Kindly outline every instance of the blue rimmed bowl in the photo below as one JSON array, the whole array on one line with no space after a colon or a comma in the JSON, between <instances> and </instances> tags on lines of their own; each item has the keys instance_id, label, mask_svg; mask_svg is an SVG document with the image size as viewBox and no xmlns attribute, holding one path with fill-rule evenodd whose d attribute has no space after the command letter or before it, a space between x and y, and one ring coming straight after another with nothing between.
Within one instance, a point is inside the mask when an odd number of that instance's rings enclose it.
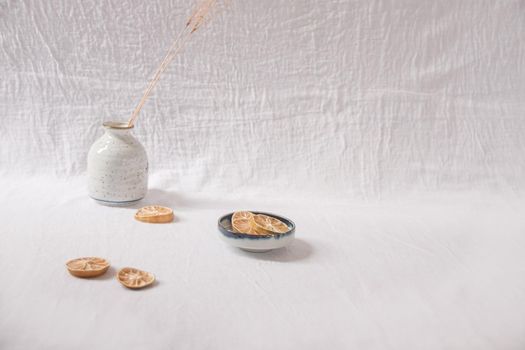
<instances>
[{"instance_id":1,"label":"blue rimmed bowl","mask_svg":"<svg viewBox=\"0 0 525 350\"><path fill-rule=\"evenodd\" d=\"M281 234L263 235L253 235L235 232L234 231L231 223L232 213L227 214L221 217L218 222L218 228L220 232L220 236L223 241L232 246L251 252L265 252L287 246L295 239L295 224L290 220L281 216L264 212L251 211L255 214L261 214L277 218L289 227L289 231Z\"/></svg>"}]
</instances>

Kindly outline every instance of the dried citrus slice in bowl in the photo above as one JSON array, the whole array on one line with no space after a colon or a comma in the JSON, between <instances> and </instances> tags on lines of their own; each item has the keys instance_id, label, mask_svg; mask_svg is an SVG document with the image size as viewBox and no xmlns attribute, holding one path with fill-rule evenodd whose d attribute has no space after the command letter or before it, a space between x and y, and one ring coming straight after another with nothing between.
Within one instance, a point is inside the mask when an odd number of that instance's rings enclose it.
<instances>
[{"instance_id":1,"label":"dried citrus slice in bowl","mask_svg":"<svg viewBox=\"0 0 525 350\"><path fill-rule=\"evenodd\" d=\"M254 224L255 231L261 234L265 234L286 233L291 229L287 225L278 219L267 215L262 214L258 214L253 216Z\"/></svg>"},{"instance_id":2,"label":"dried citrus slice in bowl","mask_svg":"<svg viewBox=\"0 0 525 350\"><path fill-rule=\"evenodd\" d=\"M138 289L143 288L152 284L155 280L155 276L151 273L134 268L128 267L120 269L117 275L117 278L120 283L126 287L132 289Z\"/></svg>"},{"instance_id":3,"label":"dried citrus slice in bowl","mask_svg":"<svg viewBox=\"0 0 525 350\"><path fill-rule=\"evenodd\" d=\"M139 209L135 215L135 219L143 222L152 223L168 223L174 220L174 216L173 211L171 208L155 205L147 206Z\"/></svg>"},{"instance_id":4,"label":"dried citrus slice in bowl","mask_svg":"<svg viewBox=\"0 0 525 350\"><path fill-rule=\"evenodd\" d=\"M254 227L254 214L248 211L239 211L233 213L231 220L232 227L239 233L252 234L256 234Z\"/></svg>"},{"instance_id":5,"label":"dried citrus slice in bowl","mask_svg":"<svg viewBox=\"0 0 525 350\"><path fill-rule=\"evenodd\" d=\"M94 277L99 276L103 274L109 269L110 265L108 261L102 258L94 257L83 257L68 261L66 264L67 269L73 276L80 277Z\"/></svg>"}]
</instances>

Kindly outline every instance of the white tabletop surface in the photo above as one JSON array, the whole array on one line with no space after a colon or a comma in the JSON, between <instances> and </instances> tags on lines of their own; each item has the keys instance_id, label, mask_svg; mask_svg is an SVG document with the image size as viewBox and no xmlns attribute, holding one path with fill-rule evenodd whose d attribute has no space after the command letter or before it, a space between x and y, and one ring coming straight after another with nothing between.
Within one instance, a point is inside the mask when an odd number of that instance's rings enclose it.
<instances>
[{"instance_id":1,"label":"white tabletop surface","mask_svg":"<svg viewBox=\"0 0 525 350\"><path fill-rule=\"evenodd\" d=\"M65 180L34 178L27 180L3 178L0 195L4 202L0 216L1 227L0 349L400 349L523 349L525 345L525 224L523 200L486 194L431 195L394 201L368 202L334 198L280 198L255 195L244 198L214 194L185 193L158 186L166 181L154 176L149 194L143 204L162 204L172 206L177 218L173 224L157 225L145 224L132 219L136 208L111 208L100 206L87 197L84 177ZM237 209L269 210L289 217L297 223L297 239L290 247L269 253L253 254L228 247L218 238L217 217ZM64 265L67 260L83 256L99 256L109 259L113 267L102 277L88 280L70 277ZM159 282L150 288L136 291L126 290L114 278L116 270L127 265L155 273Z\"/></svg>"}]
</instances>

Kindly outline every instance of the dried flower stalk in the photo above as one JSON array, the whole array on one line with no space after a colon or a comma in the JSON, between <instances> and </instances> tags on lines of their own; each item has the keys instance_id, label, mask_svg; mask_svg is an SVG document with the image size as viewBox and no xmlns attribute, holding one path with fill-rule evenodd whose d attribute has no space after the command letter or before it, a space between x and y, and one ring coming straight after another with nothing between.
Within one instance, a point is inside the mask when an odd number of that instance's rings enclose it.
<instances>
[{"instance_id":1,"label":"dried flower stalk","mask_svg":"<svg viewBox=\"0 0 525 350\"><path fill-rule=\"evenodd\" d=\"M128 126L133 126L135 123L141 110L160 78L162 74L166 69L169 64L183 48L185 44L189 41L191 35L211 19L212 11L217 3L217 0L202 0L196 7L193 13L189 18L184 28L177 36L147 87L143 95L128 121Z\"/></svg>"}]
</instances>

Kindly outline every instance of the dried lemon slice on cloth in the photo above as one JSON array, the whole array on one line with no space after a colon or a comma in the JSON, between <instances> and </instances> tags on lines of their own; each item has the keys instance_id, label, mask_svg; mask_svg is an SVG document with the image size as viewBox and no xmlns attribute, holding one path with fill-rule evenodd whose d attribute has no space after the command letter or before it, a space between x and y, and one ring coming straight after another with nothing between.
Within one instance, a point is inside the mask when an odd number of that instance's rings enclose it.
<instances>
[{"instance_id":1,"label":"dried lemon slice on cloth","mask_svg":"<svg viewBox=\"0 0 525 350\"><path fill-rule=\"evenodd\" d=\"M261 234L286 233L290 230L288 226L281 221L273 217L261 214L258 214L253 216L254 223L254 227L257 232Z\"/></svg>"},{"instance_id":2,"label":"dried lemon slice on cloth","mask_svg":"<svg viewBox=\"0 0 525 350\"><path fill-rule=\"evenodd\" d=\"M248 211L239 211L234 213L231 220L232 226L236 231L240 233L251 234L258 234L255 231L253 217L254 219L254 214Z\"/></svg>"},{"instance_id":3,"label":"dried lemon slice on cloth","mask_svg":"<svg viewBox=\"0 0 525 350\"><path fill-rule=\"evenodd\" d=\"M173 211L171 208L155 205L147 206L139 209L135 215L135 219L143 222L152 223L168 223L174 220L174 216Z\"/></svg>"},{"instance_id":4,"label":"dried lemon slice on cloth","mask_svg":"<svg viewBox=\"0 0 525 350\"><path fill-rule=\"evenodd\" d=\"M151 273L134 268L127 267L122 269L118 272L117 277L118 281L123 285L128 288L135 289L140 289L152 284L155 280L155 276Z\"/></svg>"},{"instance_id":5,"label":"dried lemon slice on cloth","mask_svg":"<svg viewBox=\"0 0 525 350\"><path fill-rule=\"evenodd\" d=\"M71 260L66 263L67 270L74 276L79 277L94 277L99 276L103 274L108 270L110 265L108 261L104 259L96 257L84 257Z\"/></svg>"}]
</instances>

